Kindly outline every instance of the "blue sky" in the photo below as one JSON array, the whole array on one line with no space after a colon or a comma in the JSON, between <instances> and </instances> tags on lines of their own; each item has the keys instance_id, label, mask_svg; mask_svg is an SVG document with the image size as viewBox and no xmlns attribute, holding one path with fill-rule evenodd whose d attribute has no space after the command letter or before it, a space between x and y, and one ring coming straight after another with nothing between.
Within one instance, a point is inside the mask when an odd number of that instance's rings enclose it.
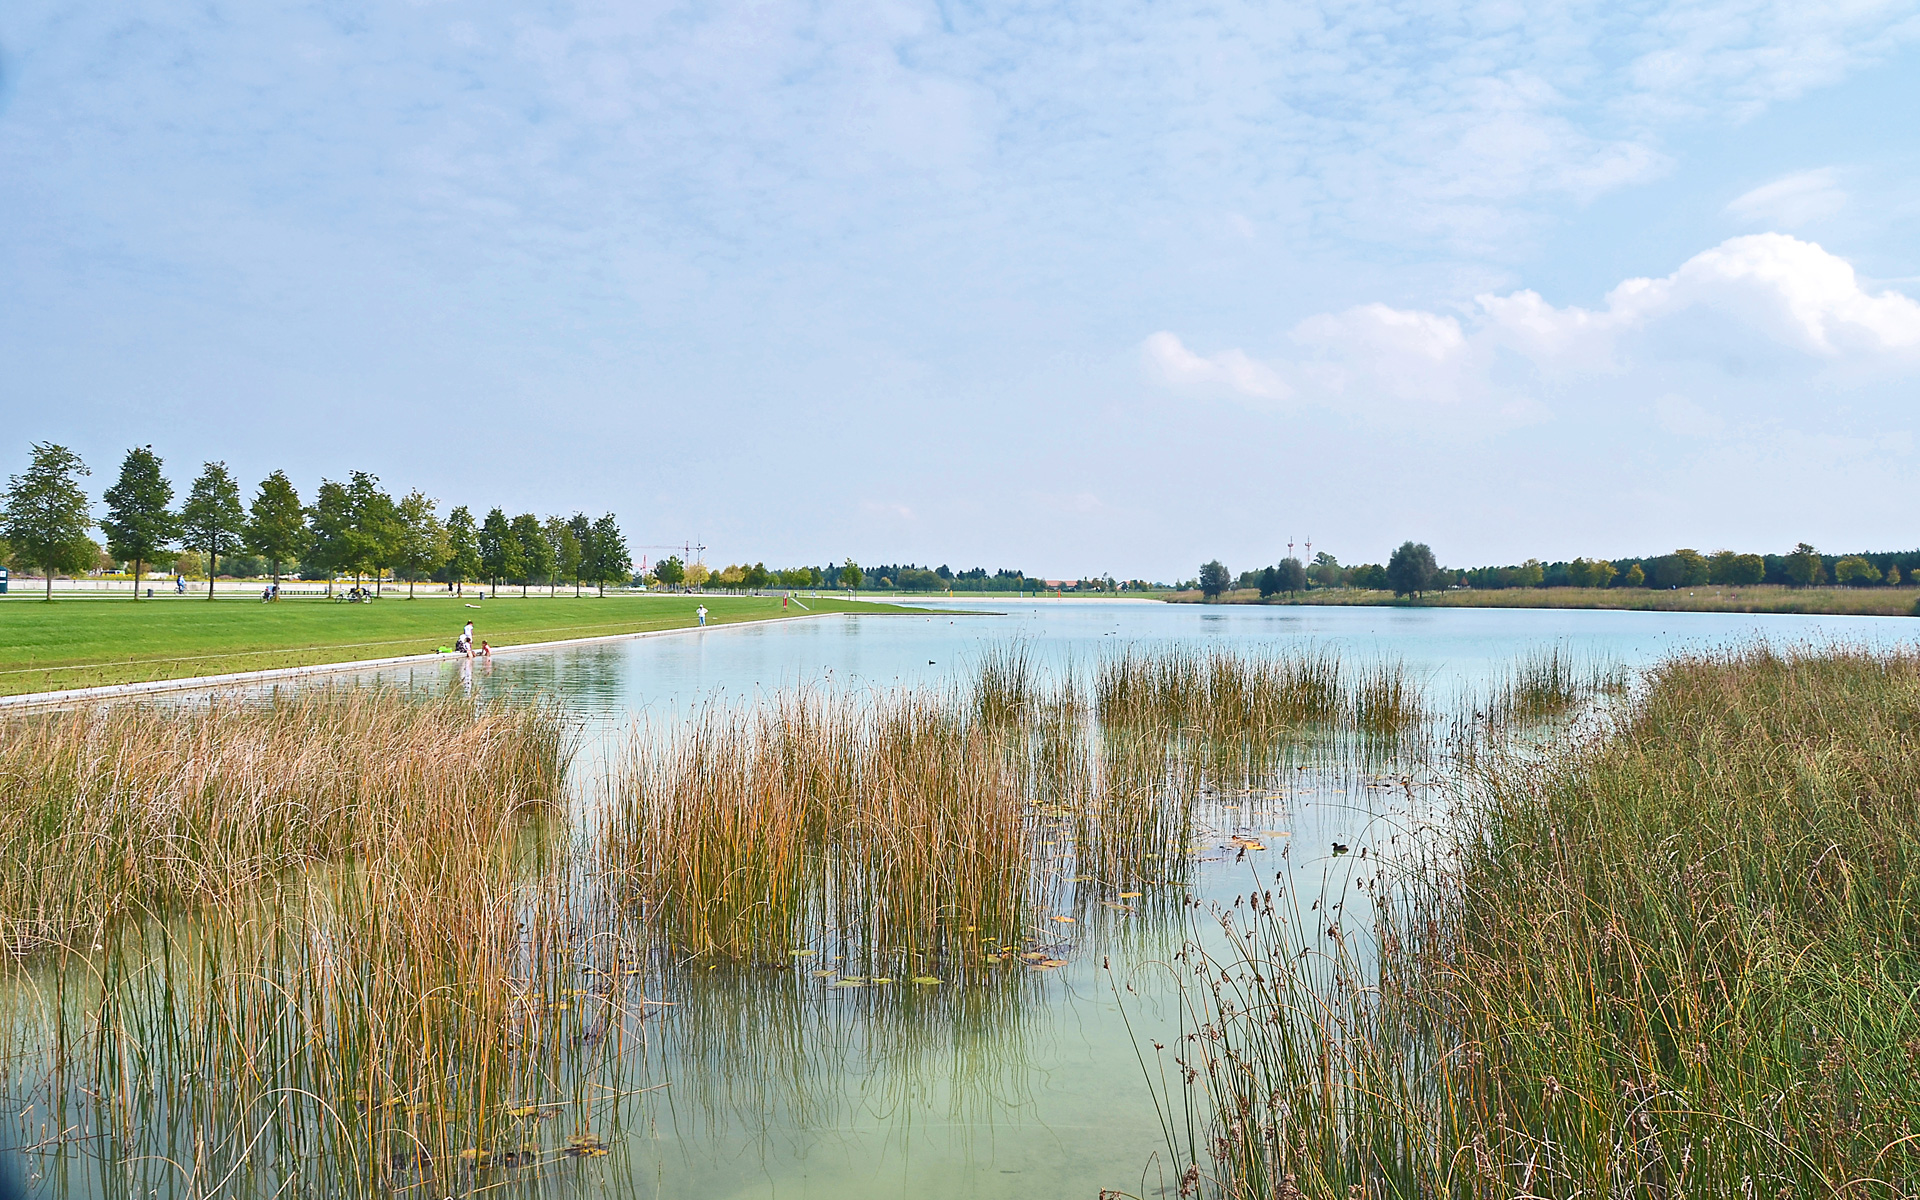
<instances>
[{"instance_id":1,"label":"blue sky","mask_svg":"<svg viewBox=\"0 0 1920 1200\"><path fill-rule=\"evenodd\" d=\"M705 540L711 561L913 560L1057 574L1184 575L1216 555L1237 569L1274 561L1290 537L1361 562L1412 536L1455 564L1672 550L1913 547L1920 360L1920 4L1381 4L495 3L68 5L12 0L0 15L0 471L20 470L30 439L74 445L104 487L128 445L151 443L183 484L205 459L224 459L248 481L285 467L304 491L357 467L457 505L619 513L637 544Z\"/></svg>"}]
</instances>

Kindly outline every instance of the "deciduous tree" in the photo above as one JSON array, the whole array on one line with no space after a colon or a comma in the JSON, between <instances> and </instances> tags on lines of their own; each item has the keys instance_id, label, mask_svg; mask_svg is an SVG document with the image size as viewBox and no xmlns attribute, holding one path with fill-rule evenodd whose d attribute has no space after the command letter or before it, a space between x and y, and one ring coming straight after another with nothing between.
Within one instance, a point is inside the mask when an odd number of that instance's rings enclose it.
<instances>
[{"instance_id":1,"label":"deciduous tree","mask_svg":"<svg viewBox=\"0 0 1920 1200\"><path fill-rule=\"evenodd\" d=\"M239 546L246 533L246 517L237 483L223 462L206 462L201 476L195 481L181 511L184 544L207 555L208 562L209 600L214 599L214 584L220 556Z\"/></svg>"},{"instance_id":2,"label":"deciduous tree","mask_svg":"<svg viewBox=\"0 0 1920 1200\"><path fill-rule=\"evenodd\" d=\"M592 545L595 576L601 596L608 582L625 582L631 578L632 564L628 547L612 513L607 513L593 523Z\"/></svg>"},{"instance_id":3,"label":"deciduous tree","mask_svg":"<svg viewBox=\"0 0 1920 1200\"><path fill-rule=\"evenodd\" d=\"M398 507L393 498L380 488L378 477L363 471L352 471L347 487L352 507L352 531L349 541L351 560L357 576L363 569L374 575L378 595L385 570L397 564L402 528Z\"/></svg>"},{"instance_id":4,"label":"deciduous tree","mask_svg":"<svg viewBox=\"0 0 1920 1200\"><path fill-rule=\"evenodd\" d=\"M652 572L656 580L664 587L671 588L679 586L685 577L685 568L683 562L676 556L670 556L656 563Z\"/></svg>"},{"instance_id":5,"label":"deciduous tree","mask_svg":"<svg viewBox=\"0 0 1920 1200\"><path fill-rule=\"evenodd\" d=\"M306 552L307 566L320 568L327 573L328 595L332 595L333 577L351 567L354 535L352 499L345 484L323 479L317 492L315 502L308 512L308 544Z\"/></svg>"},{"instance_id":6,"label":"deciduous tree","mask_svg":"<svg viewBox=\"0 0 1920 1200\"><path fill-rule=\"evenodd\" d=\"M1386 569L1389 585L1396 595L1417 596L1430 589L1438 570L1433 553L1426 544L1407 541L1393 552Z\"/></svg>"},{"instance_id":7,"label":"deciduous tree","mask_svg":"<svg viewBox=\"0 0 1920 1200\"><path fill-rule=\"evenodd\" d=\"M1230 586L1232 577L1227 568L1218 560L1212 560L1202 565L1198 578L1201 590L1207 600L1217 600Z\"/></svg>"},{"instance_id":8,"label":"deciduous tree","mask_svg":"<svg viewBox=\"0 0 1920 1200\"><path fill-rule=\"evenodd\" d=\"M583 578L593 559L593 533L592 522L581 512L576 511L566 522L579 546L579 557L572 568L577 598L580 594Z\"/></svg>"},{"instance_id":9,"label":"deciduous tree","mask_svg":"<svg viewBox=\"0 0 1920 1200\"><path fill-rule=\"evenodd\" d=\"M397 532L395 563L408 574L408 599L414 599L417 578L438 568L450 555L450 543L446 529L437 517L435 501L415 489L396 505Z\"/></svg>"},{"instance_id":10,"label":"deciduous tree","mask_svg":"<svg viewBox=\"0 0 1920 1200\"><path fill-rule=\"evenodd\" d=\"M99 523L108 538L108 548L116 558L131 561L134 568L134 597L139 600L144 567L166 552L179 533L180 519L170 508L174 490L162 472L162 463L149 446L128 450L117 482L103 493L109 515Z\"/></svg>"},{"instance_id":11,"label":"deciduous tree","mask_svg":"<svg viewBox=\"0 0 1920 1200\"><path fill-rule=\"evenodd\" d=\"M1280 590L1284 590L1292 596L1308 587L1308 576L1306 568L1297 557L1288 557L1277 564L1276 571Z\"/></svg>"},{"instance_id":12,"label":"deciduous tree","mask_svg":"<svg viewBox=\"0 0 1920 1200\"><path fill-rule=\"evenodd\" d=\"M839 572L839 586L855 591L859 590L864 580L864 573L857 563L849 557L844 562Z\"/></svg>"},{"instance_id":13,"label":"deciduous tree","mask_svg":"<svg viewBox=\"0 0 1920 1200\"><path fill-rule=\"evenodd\" d=\"M479 532L479 551L484 573L490 582L490 588L496 593L500 580L516 577L521 569L518 543L512 531L511 523L499 507L490 510Z\"/></svg>"},{"instance_id":14,"label":"deciduous tree","mask_svg":"<svg viewBox=\"0 0 1920 1200\"><path fill-rule=\"evenodd\" d=\"M51 601L51 580L56 571L79 571L93 566L96 551L86 532L92 525L88 500L77 479L90 473L80 458L66 447L53 443L33 443L28 471L10 477L4 508L4 536L14 562L41 568L46 578L46 600Z\"/></svg>"},{"instance_id":15,"label":"deciduous tree","mask_svg":"<svg viewBox=\"0 0 1920 1200\"><path fill-rule=\"evenodd\" d=\"M1784 567L1786 576L1794 586L1805 587L1825 583L1825 571L1823 559L1811 545L1803 542L1796 545L1795 550L1786 556Z\"/></svg>"},{"instance_id":16,"label":"deciduous tree","mask_svg":"<svg viewBox=\"0 0 1920 1200\"><path fill-rule=\"evenodd\" d=\"M483 569L479 549L479 535L469 509L464 506L459 506L450 511L446 524L448 553L447 564L449 577L460 594L464 594L464 581L479 578Z\"/></svg>"},{"instance_id":17,"label":"deciduous tree","mask_svg":"<svg viewBox=\"0 0 1920 1200\"><path fill-rule=\"evenodd\" d=\"M519 553L521 573L519 577L524 599L530 582L551 577L554 555L541 521L534 513L523 513L513 518L510 525Z\"/></svg>"},{"instance_id":18,"label":"deciduous tree","mask_svg":"<svg viewBox=\"0 0 1920 1200\"><path fill-rule=\"evenodd\" d=\"M565 579L576 579L581 557L580 543L569 522L555 514L547 518L544 524L544 532L553 552L553 567L549 578L550 596L554 594L559 581Z\"/></svg>"},{"instance_id":19,"label":"deciduous tree","mask_svg":"<svg viewBox=\"0 0 1920 1200\"><path fill-rule=\"evenodd\" d=\"M1834 574L1836 581L1843 586L1863 586L1883 583L1883 576L1877 567L1869 560L1864 557L1855 555L1842 558L1834 564Z\"/></svg>"},{"instance_id":20,"label":"deciduous tree","mask_svg":"<svg viewBox=\"0 0 1920 1200\"><path fill-rule=\"evenodd\" d=\"M306 553L309 535L305 512L296 489L284 471L276 470L263 480L250 507L246 535L246 545L249 551L267 559L270 563L273 581L277 585L280 579L282 564Z\"/></svg>"}]
</instances>

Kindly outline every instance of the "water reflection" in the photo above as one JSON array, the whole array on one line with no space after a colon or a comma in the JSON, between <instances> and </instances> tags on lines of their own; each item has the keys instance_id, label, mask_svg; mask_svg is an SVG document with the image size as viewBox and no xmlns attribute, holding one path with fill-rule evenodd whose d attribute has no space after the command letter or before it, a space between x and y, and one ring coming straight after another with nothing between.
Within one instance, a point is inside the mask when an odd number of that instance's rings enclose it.
<instances>
[{"instance_id":1,"label":"water reflection","mask_svg":"<svg viewBox=\"0 0 1920 1200\"><path fill-rule=\"evenodd\" d=\"M732 707L801 682L858 694L877 684L947 687L1017 629L1041 668L1081 671L1082 686L1039 694L1031 718L998 747L1024 795L1020 929L944 929L942 952L968 969L934 968L922 984L901 964L845 948L838 924L816 923L760 953L716 958L654 935L645 909L600 888L589 841L546 847L562 862L551 941L515 941L516 1032L490 1042L529 1057L438 1063L412 1080L493 1081L457 1094L476 1116L433 1149L434 1175L385 1146L361 1150L395 1193L492 1187L533 1194L588 1188L613 1195L1025 1196L1141 1187L1163 1132L1144 1082L1133 1033L1179 1027L1170 967L1183 938L1207 934L1193 907L1270 893L1298 909L1303 932L1338 927L1355 955L1366 955L1368 883L1434 814L1441 726L1424 724L1377 737L1350 730L1202 731L1101 725L1087 673L1108 647L1311 647L1404 666L1442 712L1452 696L1490 695L1512 661L1542 645L1570 645L1591 658L1633 664L1675 641L1657 621L1706 637L1783 626L1779 618L1688 623L1681 614L1223 612L1092 606L1020 609L1002 618L845 619L453 662L367 674L400 687L488 696L541 692L564 698L588 739L574 816L583 816L637 716L670 731L718 692ZM55 1139L32 1159L65 1196L178 1192L183 1162L207 1194L315 1194L322 1164L342 1150L285 1131L328 1129L332 1114L288 1089L315 1093L316 1047L342 1044L341 1008L305 1008L297 986L326 926L255 918L209 930L175 913L130 936L114 965L28 966L11 981L6 1045L6 1088L27 1143ZM99 1075L50 1073L47 1056L80 1047L89 1030L112 1030L138 1088L101 1088ZM215 1012L272 1051L246 1062L194 1060L192 1012ZM367 1095L362 1104L421 1103L403 1087Z\"/></svg>"}]
</instances>

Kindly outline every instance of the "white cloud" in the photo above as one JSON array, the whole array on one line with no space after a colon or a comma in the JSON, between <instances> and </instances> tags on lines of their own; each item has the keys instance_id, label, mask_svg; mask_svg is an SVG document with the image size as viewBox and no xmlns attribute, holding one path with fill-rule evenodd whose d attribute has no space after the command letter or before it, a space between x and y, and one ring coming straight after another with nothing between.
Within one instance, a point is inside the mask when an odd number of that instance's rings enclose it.
<instances>
[{"instance_id":1,"label":"white cloud","mask_svg":"<svg viewBox=\"0 0 1920 1200\"><path fill-rule=\"evenodd\" d=\"M1808 353L1831 356L1850 350L1867 354L1897 351L1920 345L1920 302L1893 290L1871 293L1862 288L1852 265L1817 245L1778 232L1736 237L1691 258L1669 277L1627 279L1608 293L1605 310L1555 309L1530 292L1478 299L1498 330L1523 334L1535 357L1546 360L1574 349L1579 341L1618 337L1692 310L1706 310L1723 315L1755 336L1773 339Z\"/></svg>"},{"instance_id":2,"label":"white cloud","mask_svg":"<svg viewBox=\"0 0 1920 1200\"><path fill-rule=\"evenodd\" d=\"M1835 171L1828 168L1795 173L1748 191L1727 204L1724 211L1742 221L1771 228L1795 228L1836 215L1845 208L1849 196L1838 184Z\"/></svg>"},{"instance_id":3,"label":"white cloud","mask_svg":"<svg viewBox=\"0 0 1920 1200\"><path fill-rule=\"evenodd\" d=\"M1190 350L1176 334L1162 330L1148 337L1142 347L1149 362L1165 381L1177 387L1222 387L1237 397L1268 402L1286 400L1292 391L1273 369L1253 359L1240 350L1234 348L1212 356L1202 356Z\"/></svg>"},{"instance_id":4,"label":"white cloud","mask_svg":"<svg viewBox=\"0 0 1920 1200\"><path fill-rule=\"evenodd\" d=\"M1667 277L1627 279L1611 290L1600 308L1556 307L1531 290L1476 297L1474 318L1372 304L1307 318L1290 331L1293 353L1268 363L1233 348L1202 358L1169 331L1153 334L1145 348L1165 380L1178 386L1211 385L1259 402L1286 398L1359 412L1408 412L1466 406L1510 418L1536 413L1543 395L1588 383L1598 376L1630 377L1661 360L1719 364L1791 353L1812 364L1893 362L1901 372L1920 368L1920 301L1898 292L1865 290L1850 264L1813 243L1775 232L1734 238L1695 256ZM1702 436L1715 431L1710 413L1676 396L1655 406L1662 425Z\"/></svg>"}]
</instances>

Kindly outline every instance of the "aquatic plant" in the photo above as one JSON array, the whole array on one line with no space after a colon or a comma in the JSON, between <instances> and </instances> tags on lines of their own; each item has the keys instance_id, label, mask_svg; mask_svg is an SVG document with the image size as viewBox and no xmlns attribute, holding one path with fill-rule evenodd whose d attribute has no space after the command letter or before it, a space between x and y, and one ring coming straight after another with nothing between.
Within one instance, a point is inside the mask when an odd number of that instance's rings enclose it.
<instances>
[{"instance_id":1,"label":"aquatic plant","mask_svg":"<svg viewBox=\"0 0 1920 1200\"><path fill-rule=\"evenodd\" d=\"M1101 659L1094 669L1093 690L1100 722L1110 728L1140 729L1151 726L1169 731L1216 737L1270 732L1338 721L1342 714L1341 662L1334 652L1315 650L1284 653L1244 653L1221 648L1197 650L1182 647L1150 652L1129 648Z\"/></svg>"},{"instance_id":2,"label":"aquatic plant","mask_svg":"<svg viewBox=\"0 0 1920 1200\"><path fill-rule=\"evenodd\" d=\"M1911 1068L1920 1026L1911 998L1920 984L1913 933L1920 925L1920 748L1910 731L1920 700L1920 656L1845 649L1783 653L1763 648L1670 659L1602 730L1548 748L1481 756L1451 832L1354 880L1376 904L1370 928L1324 916L1346 897L1322 896L1311 919L1257 891L1252 905L1204 914L1223 929L1215 949L1187 948L1189 1022L1177 1047L1168 1146L1183 1162L1185 1189L1235 1198L1360 1193L1371 1196L1652 1195L1920 1195L1920 1075Z\"/></svg>"},{"instance_id":3,"label":"aquatic plant","mask_svg":"<svg viewBox=\"0 0 1920 1200\"><path fill-rule=\"evenodd\" d=\"M204 703L132 703L10 716L0 724L0 932L0 951L19 953L64 942L92 943L118 914L245 892L302 863L381 854L425 840L488 835L525 808L550 805L559 793L568 744L558 712L544 705L477 704L453 697L428 701L387 690L317 688L255 700L216 698Z\"/></svg>"},{"instance_id":4,"label":"aquatic plant","mask_svg":"<svg viewBox=\"0 0 1920 1200\"><path fill-rule=\"evenodd\" d=\"M750 710L712 707L678 733L631 738L596 842L617 892L643 907L645 922L670 944L695 953L778 961L799 948L843 943L851 954L932 955L954 927L1015 937L1027 878L1026 795L994 731L966 715L953 697L913 691L856 696L796 690Z\"/></svg>"}]
</instances>

